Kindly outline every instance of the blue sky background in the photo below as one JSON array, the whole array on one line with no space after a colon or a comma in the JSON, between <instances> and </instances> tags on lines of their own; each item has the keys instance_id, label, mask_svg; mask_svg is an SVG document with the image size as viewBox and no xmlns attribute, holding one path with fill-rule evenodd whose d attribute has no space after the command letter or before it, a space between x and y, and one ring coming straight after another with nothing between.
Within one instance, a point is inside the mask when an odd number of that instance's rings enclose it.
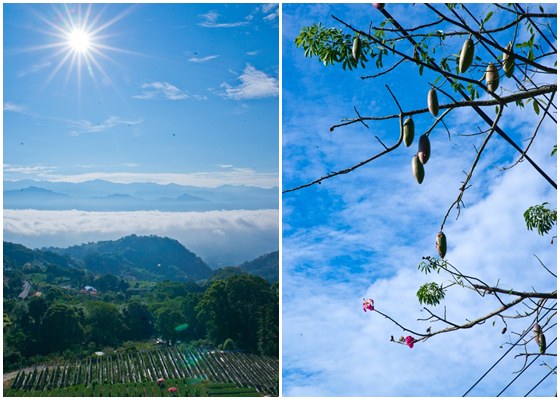
<instances>
[{"instance_id":1,"label":"blue sky background","mask_svg":"<svg viewBox=\"0 0 560 400\"><path fill-rule=\"evenodd\" d=\"M276 187L278 166L278 9L276 5L240 4L88 5L4 4L4 147L5 179L33 178L74 181L96 178L124 181L145 180L160 182L193 183L203 187L227 183ZM86 27L92 34L91 62L73 62L65 43L64 31L72 24Z\"/></svg>"},{"instance_id":2,"label":"blue sky background","mask_svg":"<svg viewBox=\"0 0 560 400\"><path fill-rule=\"evenodd\" d=\"M283 395L288 396L461 396L502 354L528 322L508 319L508 331L502 336L502 320L490 321L475 329L439 335L412 348L389 342L390 336L401 337L402 330L378 314L362 312L362 298L374 298L376 307L410 328L423 332L429 325L416 320L427 316L415 296L420 285L429 281L443 282L444 276L427 276L416 269L423 256L436 256L434 240L448 208L457 197L460 186L482 140L481 136L461 137L487 129L472 110L457 109L445 118L452 137L441 127L431 133L432 153L422 186L415 183L409 164L417 145L401 148L347 175L338 176L311 187L283 195L283 333ZM316 22L342 28L331 18L332 14L366 31L371 21L377 27L384 18L370 3L355 5L313 4L284 4L282 12L283 80L282 184L284 190L354 165L383 150L374 136L378 135L388 146L398 140L398 121L368 122L370 130L359 123L330 132L328 128L345 118L355 118L354 105L362 115L385 115L399 112L384 85L388 83L405 110L426 107L427 92L436 75L426 70L421 78L416 67L403 64L394 73L372 80L359 78L379 71L372 67L346 72L339 65L325 68L320 61L303 57L303 50L293 43L301 28ZM554 290L557 282L540 265L534 254L554 271L556 263L556 247L549 244L555 232L543 237L526 230L522 214L528 207L548 201L556 208L556 192L525 162L505 172L500 169L518 160L516 152L495 134L482 157L463 199L465 204L458 221L453 210L444 228L448 241L447 260L466 273L500 285L525 290ZM447 317L458 322L479 317L499 307L495 301L461 289L450 289L445 300ZM523 365L522 358L512 358L521 351L512 351L469 395L496 396ZM499 124L518 143L526 143L539 120L530 106L524 110L509 106ZM556 158L549 155L556 140L556 125L546 120L529 153L551 177L556 178ZM387 9L405 28L435 20L423 5L387 4ZM522 396L550 371L538 361L503 394ZM551 396L556 392L556 376L551 376L530 395ZM432 115L414 116L417 137L433 123ZM445 51L458 55L465 37L447 39ZM487 15L489 4L472 7L476 16ZM501 88L506 92L514 89L514 83L503 78ZM504 22L496 13L487 27ZM549 343L557 336L555 327L546 335ZM483 73L478 67L472 75L477 80ZM477 54L488 62L488 55L477 49ZM549 357L545 360L553 368L557 362ZM543 6L556 13L554 4ZM494 117L494 107L485 110ZM540 75L536 82L547 82ZM434 310L443 314L441 305Z\"/></svg>"},{"instance_id":3,"label":"blue sky background","mask_svg":"<svg viewBox=\"0 0 560 400\"><path fill-rule=\"evenodd\" d=\"M99 179L120 183L145 182L213 187L224 185L248 185L269 188L279 186L279 24L277 4L14 4L3 4L3 146L4 180L30 179L47 181L78 182ZM279 209L267 210L196 213L164 213L142 212L120 213L8 211L4 227L12 236L35 246L68 245L93 240L116 239L126 233L171 235L204 258L215 257L217 250L229 256L237 251L237 257L225 257L221 261L238 262L278 249ZM83 27L90 35L90 49L85 53L74 53L68 43L68 34L74 27ZM240 257L239 250L244 247L251 248Z\"/></svg>"}]
</instances>

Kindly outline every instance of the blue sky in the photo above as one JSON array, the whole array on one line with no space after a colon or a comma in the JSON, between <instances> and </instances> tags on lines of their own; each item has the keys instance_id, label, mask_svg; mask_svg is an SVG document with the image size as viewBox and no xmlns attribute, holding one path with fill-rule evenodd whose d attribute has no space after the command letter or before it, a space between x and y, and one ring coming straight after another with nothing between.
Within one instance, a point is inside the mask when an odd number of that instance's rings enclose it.
<instances>
[{"instance_id":1,"label":"blue sky","mask_svg":"<svg viewBox=\"0 0 560 400\"><path fill-rule=\"evenodd\" d=\"M27 179L62 182L82 182L97 179L120 183L145 182L212 187L223 185L246 185L270 188L279 187L279 10L277 4L12 4L3 4L3 158L4 180ZM131 234L154 234L173 237L213 265L235 265L279 248L279 209L172 213L155 211L115 212L4 210L4 237L32 247L73 245L87 241L108 240Z\"/></svg>"},{"instance_id":2,"label":"blue sky","mask_svg":"<svg viewBox=\"0 0 560 400\"><path fill-rule=\"evenodd\" d=\"M78 181L98 178L121 182L146 181L214 186L231 183L270 187L278 185L278 5L248 4L95 4L91 5L35 4L4 4L4 179L36 179ZM68 32L82 28L88 37L89 49L80 53L71 47Z\"/></svg>"},{"instance_id":3,"label":"blue sky","mask_svg":"<svg viewBox=\"0 0 560 400\"><path fill-rule=\"evenodd\" d=\"M431 134L432 153L422 186L412 177L410 161L417 147L401 148L351 173L326 180L321 184L283 195L282 212L283 320L283 395L288 396L461 396L503 353L508 346L526 326L526 321L508 320L508 332L503 336L501 319L473 329L440 335L416 344L413 349L389 342L390 336L401 337L402 330L378 314L362 312L362 298L374 298L376 307L410 328L423 332L429 325L416 319L427 317L416 297L419 286L429 281L443 282L446 277L421 274L417 268L423 256L436 256L434 241L446 211L459 194L458 190L482 140L482 136L466 136L487 128L470 109L454 110L445 120L450 132L438 126ZM365 70L345 71L338 65L325 68L320 61L303 57L303 50L293 43L301 28L321 21L325 26L342 28L331 14L365 30L382 22L383 16L370 3L355 5L315 4L284 4L282 11L283 80L282 185L285 190L357 164L382 150L376 135L388 145L395 142L399 133L398 121L368 122L369 130L359 123L330 131L330 127L345 118L355 118L354 105L362 115L383 115L399 113L384 84L389 85L405 110L426 107L426 95L436 75L426 70L421 78L417 69L404 63L391 74L363 81L360 77L378 72L371 64ZM522 214L528 207L548 201L556 208L556 192L525 162L504 172L501 168L513 164L519 156L495 134L478 164L459 219L453 210L445 226L448 243L447 260L465 272L503 286L552 291L557 283L540 265L534 254L555 271L557 247L549 245L553 233L543 237L526 230ZM500 306L467 290L450 289L445 300L447 317L458 322L482 316ZM513 351L469 395L494 397L524 364ZM509 106L500 124L518 144L525 144L540 119L529 106L524 110ZM556 124L545 122L529 153L551 177L556 177L556 159L549 154L556 141ZM423 5L387 4L387 9L405 28L435 20ZM536 363L503 394L522 396L550 370ZM552 396L556 390L555 374L539 386L531 395ZM414 116L417 137L431 125L433 116L426 114ZM447 39L445 51L458 55L465 37ZM472 7L476 16L487 15L489 4ZM488 26L502 23L504 17L495 13ZM504 93L515 88L511 81L501 81ZM546 339L553 341L556 330L554 325ZM554 368L556 361L548 357L545 361ZM488 61L488 55L481 51L476 54ZM485 110L493 117L494 107ZM479 79L478 68L472 77ZM554 11L556 6L544 5Z\"/></svg>"}]
</instances>

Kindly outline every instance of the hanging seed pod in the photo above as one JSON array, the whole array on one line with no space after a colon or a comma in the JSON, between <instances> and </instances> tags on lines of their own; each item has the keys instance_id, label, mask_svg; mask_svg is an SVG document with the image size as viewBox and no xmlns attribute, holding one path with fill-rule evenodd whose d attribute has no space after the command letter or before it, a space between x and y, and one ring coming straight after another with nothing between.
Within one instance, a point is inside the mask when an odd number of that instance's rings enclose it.
<instances>
[{"instance_id":1,"label":"hanging seed pod","mask_svg":"<svg viewBox=\"0 0 560 400\"><path fill-rule=\"evenodd\" d=\"M538 336L542 333L542 330L539 324L538 323L534 325L533 331L537 337Z\"/></svg>"},{"instance_id":2,"label":"hanging seed pod","mask_svg":"<svg viewBox=\"0 0 560 400\"><path fill-rule=\"evenodd\" d=\"M541 354L544 354L546 350L546 339L544 334L542 333L536 338L538 339L537 342L539 346L539 350Z\"/></svg>"},{"instance_id":3,"label":"hanging seed pod","mask_svg":"<svg viewBox=\"0 0 560 400\"><path fill-rule=\"evenodd\" d=\"M430 157L431 153L431 147L429 139L427 135L425 134L424 134L420 136L418 143L418 152L417 154L419 159L422 164L426 164L428 161Z\"/></svg>"},{"instance_id":4,"label":"hanging seed pod","mask_svg":"<svg viewBox=\"0 0 560 400\"><path fill-rule=\"evenodd\" d=\"M424 179L425 173L423 165L420 161L418 156L414 154L412 161L412 171L418 183L420 184L422 183Z\"/></svg>"},{"instance_id":5,"label":"hanging seed pod","mask_svg":"<svg viewBox=\"0 0 560 400\"><path fill-rule=\"evenodd\" d=\"M412 143L414 139L414 134L415 130L414 123L411 117L409 117L404 121L403 126L403 140L406 147L409 147Z\"/></svg>"},{"instance_id":6,"label":"hanging seed pod","mask_svg":"<svg viewBox=\"0 0 560 400\"><path fill-rule=\"evenodd\" d=\"M485 76L488 91L493 92L498 88L499 84L499 75L497 70L495 66L491 61L488 65Z\"/></svg>"},{"instance_id":7,"label":"hanging seed pod","mask_svg":"<svg viewBox=\"0 0 560 400\"><path fill-rule=\"evenodd\" d=\"M428 93L428 108L431 114L436 118L439 112L439 105L437 96L437 92L433 86Z\"/></svg>"},{"instance_id":8,"label":"hanging seed pod","mask_svg":"<svg viewBox=\"0 0 560 400\"><path fill-rule=\"evenodd\" d=\"M415 47L413 53L413 58L418 65L419 58L420 60L419 53L417 47Z\"/></svg>"},{"instance_id":9,"label":"hanging seed pod","mask_svg":"<svg viewBox=\"0 0 560 400\"><path fill-rule=\"evenodd\" d=\"M361 42L359 36L356 36L353 41L352 54L353 58L357 61L361 53Z\"/></svg>"},{"instance_id":10,"label":"hanging seed pod","mask_svg":"<svg viewBox=\"0 0 560 400\"><path fill-rule=\"evenodd\" d=\"M446 237L444 233L440 231L437 235L436 238L436 248L440 257L443 259L445 257L447 249L447 244Z\"/></svg>"},{"instance_id":11,"label":"hanging seed pod","mask_svg":"<svg viewBox=\"0 0 560 400\"><path fill-rule=\"evenodd\" d=\"M515 57L504 52L503 55L503 69L505 73L505 75L509 78L513 75L515 63L514 62ZM513 43L510 41L505 49L511 52L512 52L513 47Z\"/></svg>"},{"instance_id":12,"label":"hanging seed pod","mask_svg":"<svg viewBox=\"0 0 560 400\"><path fill-rule=\"evenodd\" d=\"M379 10L380 10L384 9L385 3L372 3L375 8Z\"/></svg>"},{"instance_id":13,"label":"hanging seed pod","mask_svg":"<svg viewBox=\"0 0 560 400\"><path fill-rule=\"evenodd\" d=\"M470 36L464 43L460 54L459 63L459 69L461 73L465 73L472 63L474 55L474 43Z\"/></svg>"}]
</instances>

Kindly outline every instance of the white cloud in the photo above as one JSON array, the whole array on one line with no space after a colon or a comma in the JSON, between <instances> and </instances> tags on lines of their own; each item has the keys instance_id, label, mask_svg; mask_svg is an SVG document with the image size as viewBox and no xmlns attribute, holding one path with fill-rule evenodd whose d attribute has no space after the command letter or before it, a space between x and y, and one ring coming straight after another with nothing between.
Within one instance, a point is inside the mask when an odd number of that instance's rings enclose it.
<instances>
[{"instance_id":1,"label":"white cloud","mask_svg":"<svg viewBox=\"0 0 560 400\"><path fill-rule=\"evenodd\" d=\"M376 314L365 314L361 309L361 298L372 297L378 309L390 315L408 327L423 333L428 325L416 320L424 317L415 294L421 284L432 280L443 282L442 275L426 276L416 269L423 255L435 255L434 241L446 202L435 198L447 194L443 179L426 191L416 184L416 193L410 193L402 182L377 188L363 183L369 175L374 183L373 173L365 174L360 178L349 176L310 197L309 210L294 209L305 215L319 209L324 223L291 228L290 223L297 224L298 215L284 217L283 258L283 367L288 373L284 378L284 395L291 396L409 396L461 396L505 350L499 347L518 337L511 332L521 332L529 321L508 319L508 333L501 335L501 319L466 331L440 335L411 349L389 342L389 335L399 337L403 332L395 325ZM527 164L508 172L487 194L469 193L466 207L456 223L452 217L446 228L449 246L447 259L468 274L480 277L492 285L499 280L501 287L522 290L553 291L557 282L540 266L533 253L538 255L548 267L555 270L556 250L550 243L550 237L543 238L525 229L522 214L528 206L556 198L555 194ZM460 288L449 290L446 301L448 318L456 322L471 320L499 307L497 301ZM520 348L481 383L473 394L497 394L524 362L514 358ZM547 372L542 368L533 368L526 373L513 393L525 392ZM335 211L324 205L327 197L346 205ZM544 390L554 390L552 378L542 386ZM396 165L379 173L389 175ZM427 164L435 170L443 166ZM286 202L298 201L287 196Z\"/></svg>"},{"instance_id":2,"label":"white cloud","mask_svg":"<svg viewBox=\"0 0 560 400\"><path fill-rule=\"evenodd\" d=\"M141 86L143 90L142 94L138 95L132 96L133 98L142 99L152 99L163 98L169 100L185 100L183 99L193 98L197 100L203 100L207 98L204 96L196 95L192 95L177 87L167 82L149 82L151 83L146 83Z\"/></svg>"},{"instance_id":3,"label":"white cloud","mask_svg":"<svg viewBox=\"0 0 560 400\"><path fill-rule=\"evenodd\" d=\"M238 77L241 82L239 86L233 87L226 83L222 83L221 87L225 88L224 96L235 100L253 99L270 97L274 97L278 96L279 90L279 86L278 79L263 72L248 64L244 70L243 74Z\"/></svg>"},{"instance_id":4,"label":"white cloud","mask_svg":"<svg viewBox=\"0 0 560 400\"><path fill-rule=\"evenodd\" d=\"M219 57L219 55L209 55L211 56L201 57L193 57L188 60L189 62L200 63L204 63L210 61Z\"/></svg>"},{"instance_id":5,"label":"white cloud","mask_svg":"<svg viewBox=\"0 0 560 400\"><path fill-rule=\"evenodd\" d=\"M279 9L278 4L272 3L268 4L266 4L261 7L261 12L264 14L263 19L267 21L272 21L277 19L279 14Z\"/></svg>"},{"instance_id":6,"label":"white cloud","mask_svg":"<svg viewBox=\"0 0 560 400\"><path fill-rule=\"evenodd\" d=\"M105 131L119 125L132 126L140 124L144 121L140 120L130 120L115 116L111 116L104 121L97 123L93 123L89 121L85 120L75 121L67 121L77 129L71 131L71 135L78 135L81 133L97 133Z\"/></svg>"},{"instance_id":7,"label":"white cloud","mask_svg":"<svg viewBox=\"0 0 560 400\"><path fill-rule=\"evenodd\" d=\"M28 110L27 109L25 106L17 104L13 102L5 102L3 108L4 111L7 111L20 113L24 113Z\"/></svg>"},{"instance_id":8,"label":"white cloud","mask_svg":"<svg viewBox=\"0 0 560 400\"><path fill-rule=\"evenodd\" d=\"M57 170L57 167L52 166L36 165L25 165L27 166L8 164L4 164L3 167L4 175L7 173L26 174L41 175L48 174L52 173Z\"/></svg>"},{"instance_id":9,"label":"white cloud","mask_svg":"<svg viewBox=\"0 0 560 400\"><path fill-rule=\"evenodd\" d=\"M259 51L257 50L253 51L249 51L245 53L250 56L255 56L259 54Z\"/></svg>"},{"instance_id":10,"label":"white cloud","mask_svg":"<svg viewBox=\"0 0 560 400\"><path fill-rule=\"evenodd\" d=\"M221 15L215 11L210 11L199 16L204 20L198 24L200 26L210 28L231 28L248 25L249 21L247 20L231 22L218 22L218 20Z\"/></svg>"},{"instance_id":11,"label":"white cloud","mask_svg":"<svg viewBox=\"0 0 560 400\"><path fill-rule=\"evenodd\" d=\"M55 246L67 246L92 241L115 239L130 234L167 236L177 239L186 247L204 259L210 259L219 263L240 263L278 249L278 210L183 212L178 213L153 211L121 212L90 212L73 210L65 211L4 210L4 240L13 241L32 247Z\"/></svg>"}]
</instances>

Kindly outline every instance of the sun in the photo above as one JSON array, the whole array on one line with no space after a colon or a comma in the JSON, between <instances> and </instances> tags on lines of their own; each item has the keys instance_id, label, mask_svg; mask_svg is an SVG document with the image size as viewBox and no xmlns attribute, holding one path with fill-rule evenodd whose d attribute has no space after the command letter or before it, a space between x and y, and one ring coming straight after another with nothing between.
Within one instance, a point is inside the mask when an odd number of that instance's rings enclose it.
<instances>
[{"instance_id":1,"label":"sun","mask_svg":"<svg viewBox=\"0 0 560 400\"><path fill-rule=\"evenodd\" d=\"M112 80L108 72L103 65L102 60L114 62L109 53L117 53L142 55L131 51L109 45L107 41L118 35L112 28L137 8L136 6L130 6L108 15L106 5L100 8L97 4L53 4L51 11L43 13L33 13L43 23L32 29L43 34L46 43L26 48L23 52L46 51L53 51L46 59L48 64L54 66L42 86L48 85L62 70L66 70L66 83L74 73L78 90L80 92L83 78L90 79L96 86L100 81L105 85L112 85Z\"/></svg>"},{"instance_id":2,"label":"sun","mask_svg":"<svg viewBox=\"0 0 560 400\"><path fill-rule=\"evenodd\" d=\"M92 40L91 33L86 30L82 28L75 28L67 34L67 43L72 51L78 53L85 53L89 51L92 45Z\"/></svg>"}]
</instances>

